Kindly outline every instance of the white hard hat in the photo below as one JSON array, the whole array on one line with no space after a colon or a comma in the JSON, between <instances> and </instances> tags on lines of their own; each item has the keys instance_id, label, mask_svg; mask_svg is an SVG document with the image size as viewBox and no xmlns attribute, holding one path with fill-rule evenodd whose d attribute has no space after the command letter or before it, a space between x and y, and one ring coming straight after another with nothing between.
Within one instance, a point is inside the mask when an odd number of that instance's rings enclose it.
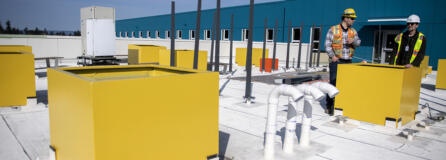
<instances>
[{"instance_id":1,"label":"white hard hat","mask_svg":"<svg viewBox=\"0 0 446 160\"><path fill-rule=\"evenodd\" d=\"M407 23L420 23L420 17L417 15L414 14L410 15L407 19Z\"/></svg>"}]
</instances>

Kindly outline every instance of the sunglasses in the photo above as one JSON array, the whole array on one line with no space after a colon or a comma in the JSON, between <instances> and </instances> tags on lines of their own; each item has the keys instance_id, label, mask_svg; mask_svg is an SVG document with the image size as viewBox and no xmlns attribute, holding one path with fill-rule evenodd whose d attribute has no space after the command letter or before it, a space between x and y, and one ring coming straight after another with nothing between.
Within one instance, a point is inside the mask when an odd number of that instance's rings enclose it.
<instances>
[{"instance_id":1,"label":"sunglasses","mask_svg":"<svg viewBox=\"0 0 446 160\"><path fill-rule=\"evenodd\" d=\"M408 26L417 24L419 23L407 23Z\"/></svg>"},{"instance_id":2,"label":"sunglasses","mask_svg":"<svg viewBox=\"0 0 446 160\"><path fill-rule=\"evenodd\" d=\"M351 20L355 20L355 18L350 18Z\"/></svg>"}]
</instances>

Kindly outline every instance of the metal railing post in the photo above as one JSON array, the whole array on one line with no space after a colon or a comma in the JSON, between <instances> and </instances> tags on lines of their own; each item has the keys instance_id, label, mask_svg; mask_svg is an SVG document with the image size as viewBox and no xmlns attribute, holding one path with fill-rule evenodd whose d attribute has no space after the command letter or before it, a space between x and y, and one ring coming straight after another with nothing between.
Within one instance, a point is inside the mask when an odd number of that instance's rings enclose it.
<instances>
[{"instance_id":1,"label":"metal railing post","mask_svg":"<svg viewBox=\"0 0 446 160\"><path fill-rule=\"evenodd\" d=\"M297 68L300 69L301 57L302 40L302 36L303 22L301 24L299 38L299 44L298 57Z\"/></svg>"},{"instance_id":2,"label":"metal railing post","mask_svg":"<svg viewBox=\"0 0 446 160\"><path fill-rule=\"evenodd\" d=\"M264 39L263 44L262 59L262 67L261 71L264 72L265 70L265 60L266 56L265 58L266 50L266 42L267 36L266 38L267 34L267 18L265 17L264 32Z\"/></svg>"},{"instance_id":3,"label":"metal railing post","mask_svg":"<svg viewBox=\"0 0 446 160\"><path fill-rule=\"evenodd\" d=\"M249 21L249 25L248 30L249 30L247 50L246 67L247 76L246 77L246 83L245 96L244 96L246 104L247 103L251 103L253 96L252 98L251 91L252 91L251 78L252 59L252 50L253 32L253 27L254 9L254 0L250 0L250 7L249 14L250 12Z\"/></svg>"},{"instance_id":4,"label":"metal railing post","mask_svg":"<svg viewBox=\"0 0 446 160\"><path fill-rule=\"evenodd\" d=\"M231 17L231 26L230 33L231 31L230 36L230 51L229 66L229 72L232 73L232 65L233 49L233 34L234 14L232 14Z\"/></svg>"},{"instance_id":5,"label":"metal railing post","mask_svg":"<svg viewBox=\"0 0 446 160\"><path fill-rule=\"evenodd\" d=\"M291 20L289 21L288 36L287 45L286 60L286 69L289 69L289 59L290 45L290 41L291 37L290 39L291 35L290 37L291 29Z\"/></svg>"},{"instance_id":6,"label":"metal railing post","mask_svg":"<svg viewBox=\"0 0 446 160\"><path fill-rule=\"evenodd\" d=\"M201 0L198 0L197 11L196 29L195 30L195 41L194 52L193 69L197 69L198 67L198 62L199 44L200 36L201 14Z\"/></svg>"},{"instance_id":7,"label":"metal railing post","mask_svg":"<svg viewBox=\"0 0 446 160\"><path fill-rule=\"evenodd\" d=\"M170 33L171 43L171 53L170 62L170 66L175 66L175 1L172 1L171 4L171 29Z\"/></svg>"},{"instance_id":8,"label":"metal railing post","mask_svg":"<svg viewBox=\"0 0 446 160\"><path fill-rule=\"evenodd\" d=\"M214 71L218 72L219 71L220 53L220 39L221 35L220 26L220 1L222 0L217 0L216 17L216 38L215 55L215 62Z\"/></svg>"},{"instance_id":9,"label":"metal railing post","mask_svg":"<svg viewBox=\"0 0 446 160\"><path fill-rule=\"evenodd\" d=\"M277 33L278 19L276 19L275 27L274 32L274 38L273 53L272 67L272 71L275 71L275 67L276 63L275 65L276 53L277 37Z\"/></svg>"}]
</instances>

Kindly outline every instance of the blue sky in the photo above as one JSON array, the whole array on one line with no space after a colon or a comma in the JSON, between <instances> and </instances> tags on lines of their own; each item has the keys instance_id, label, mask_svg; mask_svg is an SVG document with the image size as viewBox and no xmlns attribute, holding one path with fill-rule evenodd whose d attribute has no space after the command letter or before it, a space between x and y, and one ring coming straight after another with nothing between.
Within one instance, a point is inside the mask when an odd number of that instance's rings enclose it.
<instances>
[{"instance_id":1,"label":"blue sky","mask_svg":"<svg viewBox=\"0 0 446 160\"><path fill-rule=\"evenodd\" d=\"M0 21L3 27L5 27L5 21L10 20L13 27L22 29L26 27L34 29L36 26L40 29L47 28L47 30L64 30L69 31L80 30L80 8L90 6L99 6L112 7L116 9L116 19L122 19L157 15L170 13L170 8L171 0L1 0L0 7ZM197 6L197 0L175 0L176 6L176 12L195 11ZM249 4L249 0L221 0L221 6L223 7L243 5ZM210 9L216 7L216 0L202 0L202 9ZM281 0L255 0L255 4L260 3L277 1Z\"/></svg>"}]
</instances>

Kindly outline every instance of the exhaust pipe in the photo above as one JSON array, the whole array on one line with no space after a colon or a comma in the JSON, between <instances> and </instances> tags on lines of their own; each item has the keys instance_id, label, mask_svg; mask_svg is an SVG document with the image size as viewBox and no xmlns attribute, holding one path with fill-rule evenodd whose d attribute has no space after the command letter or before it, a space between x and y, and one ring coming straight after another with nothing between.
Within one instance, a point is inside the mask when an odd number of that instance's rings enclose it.
<instances>
[{"instance_id":1,"label":"exhaust pipe","mask_svg":"<svg viewBox=\"0 0 446 160\"><path fill-rule=\"evenodd\" d=\"M339 94L339 90L335 87L330 84L321 82L318 82L311 85L305 84L298 85L297 87L292 87L288 85L282 85L272 90L269 96L268 103L268 113L266 129L264 157L266 160L270 160L274 158L274 138L276 131L276 120L277 114L278 100L281 95L289 96L289 101L285 134L283 146L283 151L286 153L292 153L294 148L294 141L296 127L297 117L297 108L303 107L301 131L300 139L299 143L301 147L309 146L310 138L310 133L312 117L312 113L313 105L314 101L319 101L323 99L326 94L332 98Z\"/></svg>"},{"instance_id":2,"label":"exhaust pipe","mask_svg":"<svg viewBox=\"0 0 446 160\"><path fill-rule=\"evenodd\" d=\"M269 160L274 158L274 138L276 134L276 125L277 111L279 100L280 95L288 96L292 99L291 100L295 102L299 100L303 97L303 94L297 89L290 85L279 85L281 86L275 88L270 92L268 100L268 109L266 129L265 142L264 155L265 159Z\"/></svg>"},{"instance_id":3,"label":"exhaust pipe","mask_svg":"<svg viewBox=\"0 0 446 160\"><path fill-rule=\"evenodd\" d=\"M310 133L312 117L312 111L313 107L312 104L314 101L318 101L322 100L325 96L326 93L332 98L339 94L339 90L335 87L330 84L321 82L318 82L311 85L305 84L300 85L295 87L305 94L304 98L298 101L297 103L290 101L290 106L294 107L289 107L287 119L286 129L284 141L283 149L285 153L292 153L294 144L296 116L295 109L303 107L303 112L301 126L301 132L299 144L303 147L309 146L310 138Z\"/></svg>"}]
</instances>

